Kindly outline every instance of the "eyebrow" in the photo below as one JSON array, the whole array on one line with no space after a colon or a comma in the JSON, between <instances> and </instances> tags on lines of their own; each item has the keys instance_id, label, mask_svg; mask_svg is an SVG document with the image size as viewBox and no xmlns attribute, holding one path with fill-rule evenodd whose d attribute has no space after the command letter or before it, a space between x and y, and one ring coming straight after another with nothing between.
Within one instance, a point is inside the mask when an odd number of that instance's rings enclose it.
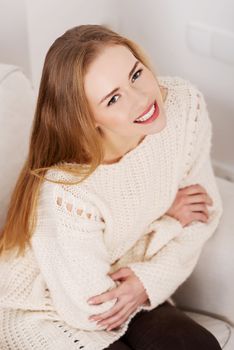
<instances>
[{"instance_id":1,"label":"eyebrow","mask_svg":"<svg viewBox=\"0 0 234 350\"><path fill-rule=\"evenodd\" d=\"M121 88L118 87L116 88L109 93L103 98L102 99L99 103L100 104L105 101L105 100L116 92ZM130 79L136 68L139 63L139 61L136 61L133 67L129 73L128 78Z\"/></svg>"}]
</instances>

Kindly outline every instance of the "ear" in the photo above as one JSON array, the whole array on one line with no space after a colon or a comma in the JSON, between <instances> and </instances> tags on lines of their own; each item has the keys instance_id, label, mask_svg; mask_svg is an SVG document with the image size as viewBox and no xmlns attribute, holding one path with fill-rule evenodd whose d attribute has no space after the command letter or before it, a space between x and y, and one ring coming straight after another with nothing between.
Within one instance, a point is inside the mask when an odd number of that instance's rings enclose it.
<instances>
[{"instance_id":1,"label":"ear","mask_svg":"<svg viewBox=\"0 0 234 350\"><path fill-rule=\"evenodd\" d=\"M165 102L166 99L168 94L168 89L165 87L161 85L159 85L160 90L163 102Z\"/></svg>"}]
</instances>

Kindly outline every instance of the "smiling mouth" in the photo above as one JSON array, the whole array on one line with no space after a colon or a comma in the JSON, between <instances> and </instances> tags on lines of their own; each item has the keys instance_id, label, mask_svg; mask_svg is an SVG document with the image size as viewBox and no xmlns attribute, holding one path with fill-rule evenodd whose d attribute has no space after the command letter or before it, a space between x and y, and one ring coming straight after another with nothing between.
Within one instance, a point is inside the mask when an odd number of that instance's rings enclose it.
<instances>
[{"instance_id":1,"label":"smiling mouth","mask_svg":"<svg viewBox=\"0 0 234 350\"><path fill-rule=\"evenodd\" d=\"M156 101L153 101L155 102L151 105L149 107L141 116L136 119L135 119L134 123L145 124L147 124L153 121L158 117L159 113L159 109L158 105Z\"/></svg>"},{"instance_id":2,"label":"smiling mouth","mask_svg":"<svg viewBox=\"0 0 234 350\"><path fill-rule=\"evenodd\" d=\"M144 115L149 112L149 110L152 108L153 104L157 101L154 101L154 102L150 104L147 108L138 118L142 117Z\"/></svg>"}]
</instances>

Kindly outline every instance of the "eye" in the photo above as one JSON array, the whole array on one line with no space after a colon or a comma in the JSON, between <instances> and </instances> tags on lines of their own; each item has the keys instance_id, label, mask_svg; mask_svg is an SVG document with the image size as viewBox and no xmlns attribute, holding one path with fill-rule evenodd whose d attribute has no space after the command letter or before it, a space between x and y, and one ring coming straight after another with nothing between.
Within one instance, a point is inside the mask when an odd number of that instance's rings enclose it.
<instances>
[{"instance_id":1,"label":"eye","mask_svg":"<svg viewBox=\"0 0 234 350\"><path fill-rule=\"evenodd\" d=\"M108 103L107 106L109 106L116 102L116 100L114 98L119 95L114 95Z\"/></svg>"},{"instance_id":2,"label":"eye","mask_svg":"<svg viewBox=\"0 0 234 350\"><path fill-rule=\"evenodd\" d=\"M132 78L133 79L134 77L134 80L136 76L136 79L140 76L143 70L144 69L140 69L136 72L135 73ZM138 74L139 72L139 76Z\"/></svg>"},{"instance_id":3,"label":"eye","mask_svg":"<svg viewBox=\"0 0 234 350\"><path fill-rule=\"evenodd\" d=\"M132 77L132 79L137 79L141 74L143 70L144 69L139 69ZM107 105L108 107L114 103L118 102L117 101L116 99L115 101L115 97L120 95L114 95L108 103Z\"/></svg>"}]
</instances>

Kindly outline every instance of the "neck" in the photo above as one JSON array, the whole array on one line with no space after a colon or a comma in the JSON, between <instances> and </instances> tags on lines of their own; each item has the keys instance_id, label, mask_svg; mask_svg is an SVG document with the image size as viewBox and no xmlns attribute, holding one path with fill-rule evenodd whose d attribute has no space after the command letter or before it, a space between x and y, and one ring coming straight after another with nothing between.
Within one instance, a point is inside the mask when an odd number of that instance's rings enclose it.
<instances>
[{"instance_id":1,"label":"neck","mask_svg":"<svg viewBox=\"0 0 234 350\"><path fill-rule=\"evenodd\" d=\"M144 139L145 135L143 136L139 136L133 140L129 141L129 138L122 138L122 140L112 137L110 142L106 141L104 147L105 151L104 162L106 164L110 164L119 161L125 154L129 152L133 149Z\"/></svg>"}]
</instances>

